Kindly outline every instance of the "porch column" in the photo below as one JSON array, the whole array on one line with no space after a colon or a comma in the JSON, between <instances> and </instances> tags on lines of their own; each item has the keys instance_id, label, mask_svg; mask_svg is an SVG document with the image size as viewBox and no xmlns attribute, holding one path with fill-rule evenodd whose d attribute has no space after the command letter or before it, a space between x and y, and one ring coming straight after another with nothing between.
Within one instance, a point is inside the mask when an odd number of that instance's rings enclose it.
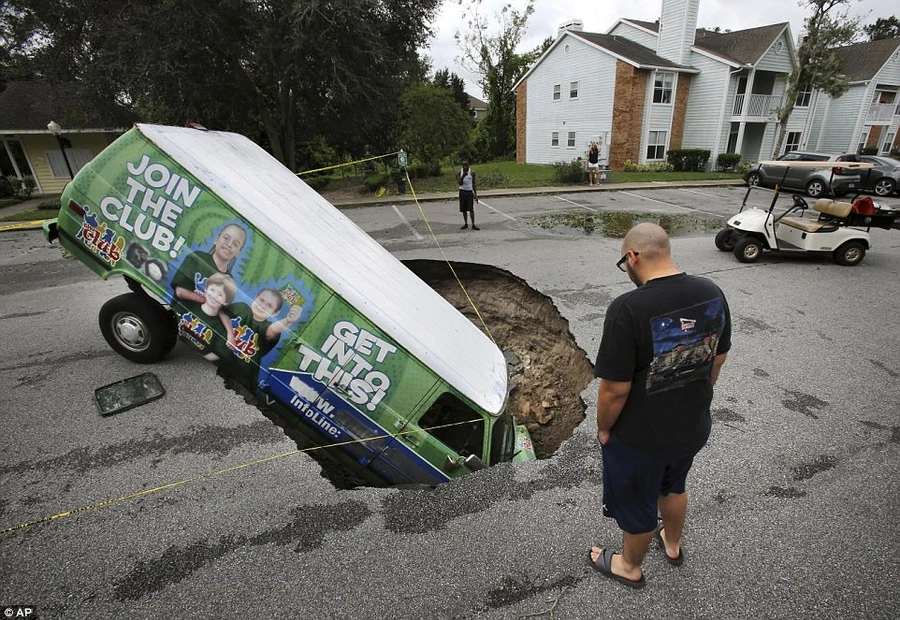
<instances>
[{"instance_id":1,"label":"porch column","mask_svg":"<svg viewBox=\"0 0 900 620\"><path fill-rule=\"evenodd\" d=\"M735 147L735 151L743 156L742 146L745 130L747 117L750 104L750 97L752 92L753 84L755 77L755 68L750 70L745 89L744 97L737 138ZM758 155L752 159L756 160L759 159Z\"/></svg>"}]
</instances>

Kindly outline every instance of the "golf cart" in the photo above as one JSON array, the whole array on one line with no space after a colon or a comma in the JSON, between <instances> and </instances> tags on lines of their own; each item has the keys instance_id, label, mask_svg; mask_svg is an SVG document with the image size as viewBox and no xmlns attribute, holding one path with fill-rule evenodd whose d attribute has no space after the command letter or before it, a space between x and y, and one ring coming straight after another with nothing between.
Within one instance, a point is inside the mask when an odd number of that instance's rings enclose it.
<instances>
[{"instance_id":1,"label":"golf cart","mask_svg":"<svg viewBox=\"0 0 900 620\"><path fill-rule=\"evenodd\" d=\"M780 215L775 215L774 210L780 194L781 184L776 184L769 210L753 207L744 209L751 191L762 189L757 186L749 186L738 214L728 219L727 226L716 235L715 244L719 250L732 252L740 262L754 263L765 250L780 252L830 253L836 263L848 266L860 264L871 245L868 232L873 226L887 229L900 228L900 212L878 207L867 197L851 202L840 202L827 198L818 198L811 208L818 215L805 217L809 205L804 197L798 194L792 194L792 205ZM834 165L826 162L785 161L768 161L760 165L785 167L783 178L787 177L788 169L796 167L819 168ZM866 170L873 164L854 162L841 162L841 169Z\"/></svg>"}]
</instances>

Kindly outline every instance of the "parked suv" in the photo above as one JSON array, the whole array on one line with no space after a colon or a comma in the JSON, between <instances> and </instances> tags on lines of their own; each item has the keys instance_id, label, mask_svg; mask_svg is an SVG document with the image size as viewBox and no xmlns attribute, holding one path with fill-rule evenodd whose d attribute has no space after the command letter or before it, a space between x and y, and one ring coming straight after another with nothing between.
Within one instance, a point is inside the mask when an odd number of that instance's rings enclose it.
<instances>
[{"instance_id":1,"label":"parked suv","mask_svg":"<svg viewBox=\"0 0 900 620\"><path fill-rule=\"evenodd\" d=\"M804 190L810 197L817 198L830 195L842 196L860 188L861 179L858 173L837 166L818 168L799 167L787 167L768 165L759 165L749 169L745 174L745 181L752 186L773 187L777 184L782 184L784 188ZM791 162L810 162L814 161L829 162L859 162L859 156L852 154L839 155L813 152L790 151L777 158L777 161L783 161L789 166Z\"/></svg>"}]
</instances>

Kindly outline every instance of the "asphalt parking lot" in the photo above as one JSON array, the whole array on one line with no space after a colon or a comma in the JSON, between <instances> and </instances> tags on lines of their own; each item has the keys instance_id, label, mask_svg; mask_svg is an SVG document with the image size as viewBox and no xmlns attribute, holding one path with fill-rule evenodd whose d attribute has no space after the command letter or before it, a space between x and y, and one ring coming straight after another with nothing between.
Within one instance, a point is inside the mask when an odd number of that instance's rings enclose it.
<instances>
[{"instance_id":1,"label":"asphalt parking lot","mask_svg":"<svg viewBox=\"0 0 900 620\"><path fill-rule=\"evenodd\" d=\"M480 231L464 230L455 202L401 203L346 210L347 215L400 259L443 259L490 264L510 271L553 300L587 357L594 359L608 302L633 286L615 267L620 241L585 223L585 215L633 214L616 222L663 218L678 230L672 241L675 260L686 272L710 276L726 293L733 313L734 343L713 401L713 432L689 479L690 507L684 542L686 563L673 569L652 549L644 565L648 587L633 592L594 573L585 562L590 544L620 545L616 524L600 516L601 468L594 416L596 382L584 391L586 418L552 458L515 466L500 465L431 490L334 489L320 474L318 465L240 396L224 388L213 367L182 345L153 369L168 392L163 399L112 417L100 417L92 400L95 388L147 370L116 356L103 341L96 318L100 305L126 288L121 281L103 282L32 230L0 234L0 320L4 358L0 365L0 606L31 605L41 618L523 618L896 618L900 599L900 526L900 330L896 329L900 286L900 231L872 230L873 248L858 267L841 267L823 257L764 255L756 264L743 264L713 245L714 230L741 205L745 188L701 187L485 198L476 208ZM771 193L753 192L749 204L768 205Z\"/></svg>"}]
</instances>

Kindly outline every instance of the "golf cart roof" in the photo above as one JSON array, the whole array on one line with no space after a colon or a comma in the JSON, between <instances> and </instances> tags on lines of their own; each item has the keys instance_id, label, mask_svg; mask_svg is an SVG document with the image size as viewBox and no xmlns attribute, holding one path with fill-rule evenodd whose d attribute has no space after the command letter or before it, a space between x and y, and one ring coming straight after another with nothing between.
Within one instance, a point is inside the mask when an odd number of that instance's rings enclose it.
<instances>
[{"instance_id":1,"label":"golf cart roof","mask_svg":"<svg viewBox=\"0 0 900 620\"><path fill-rule=\"evenodd\" d=\"M849 161L828 161L784 160L771 160L769 161L761 161L758 165L798 168L809 168L813 169L826 168L840 168L856 170L861 170L874 168L875 164Z\"/></svg>"}]
</instances>

